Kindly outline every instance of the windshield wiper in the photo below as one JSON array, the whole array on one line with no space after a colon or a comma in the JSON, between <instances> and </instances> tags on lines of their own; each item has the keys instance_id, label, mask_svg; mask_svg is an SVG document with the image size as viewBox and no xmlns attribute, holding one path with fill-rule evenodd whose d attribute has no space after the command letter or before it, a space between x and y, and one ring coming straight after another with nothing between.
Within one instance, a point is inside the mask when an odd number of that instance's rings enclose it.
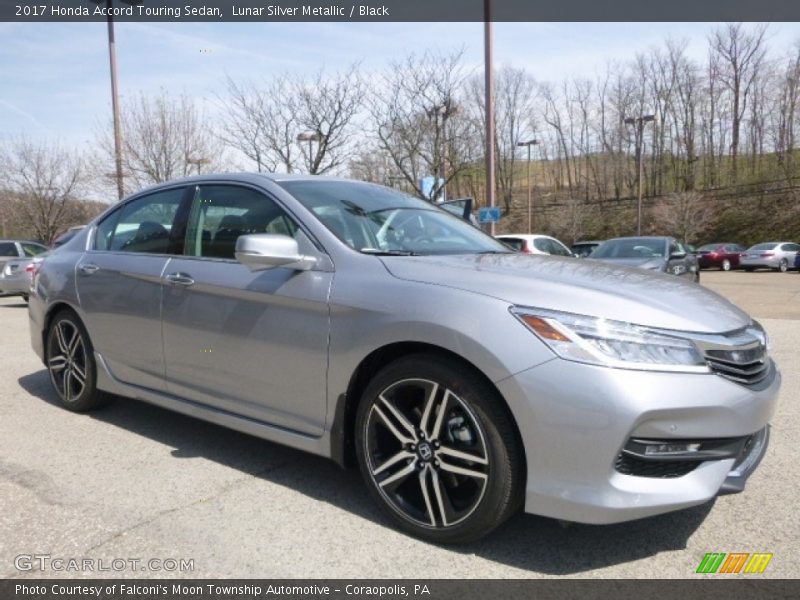
<instances>
[{"instance_id":1,"label":"windshield wiper","mask_svg":"<svg viewBox=\"0 0 800 600\"><path fill-rule=\"evenodd\" d=\"M360 252L373 255L380 256L420 256L416 252L404 250L382 250L374 248L362 248Z\"/></svg>"},{"instance_id":2,"label":"windshield wiper","mask_svg":"<svg viewBox=\"0 0 800 600\"><path fill-rule=\"evenodd\" d=\"M512 254L515 252L508 250L488 250L484 251L478 252L475 254L482 255L506 254Z\"/></svg>"}]
</instances>

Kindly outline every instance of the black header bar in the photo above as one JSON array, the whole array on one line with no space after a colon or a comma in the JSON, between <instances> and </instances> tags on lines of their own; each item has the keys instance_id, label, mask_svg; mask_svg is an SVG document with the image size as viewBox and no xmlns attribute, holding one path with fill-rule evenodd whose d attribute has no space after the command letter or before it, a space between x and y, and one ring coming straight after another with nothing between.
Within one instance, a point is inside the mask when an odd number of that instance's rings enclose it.
<instances>
[{"instance_id":1,"label":"black header bar","mask_svg":"<svg viewBox=\"0 0 800 600\"><path fill-rule=\"evenodd\" d=\"M319 21L336 22L481 22L485 20L484 0L112 0L113 17L119 21L158 22L303 22ZM499 22L647 22L800 21L800 0L672 0L655 2L651 0L491 0L492 20ZM107 19L107 0L0 0L0 22L80 22L103 21Z\"/></svg>"}]
</instances>

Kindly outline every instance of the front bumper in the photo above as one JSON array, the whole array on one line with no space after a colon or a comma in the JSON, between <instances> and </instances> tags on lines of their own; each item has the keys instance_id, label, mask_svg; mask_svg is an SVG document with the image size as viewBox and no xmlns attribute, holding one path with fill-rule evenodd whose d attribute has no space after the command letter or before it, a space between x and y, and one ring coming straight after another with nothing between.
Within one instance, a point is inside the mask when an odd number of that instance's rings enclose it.
<instances>
[{"instance_id":1,"label":"front bumper","mask_svg":"<svg viewBox=\"0 0 800 600\"><path fill-rule=\"evenodd\" d=\"M601 524L632 520L701 504L721 493L741 490L767 449L767 425L774 412L781 381L780 373L774 366L768 378L755 387L741 385L714 374L662 373L605 368L556 359L496 383L511 407L523 438L527 463L525 512L577 522ZM745 438L762 440L746 447L740 456L699 462L684 474L631 475L618 471L621 452L630 439L671 440L718 440L724 438Z\"/></svg>"}]
</instances>

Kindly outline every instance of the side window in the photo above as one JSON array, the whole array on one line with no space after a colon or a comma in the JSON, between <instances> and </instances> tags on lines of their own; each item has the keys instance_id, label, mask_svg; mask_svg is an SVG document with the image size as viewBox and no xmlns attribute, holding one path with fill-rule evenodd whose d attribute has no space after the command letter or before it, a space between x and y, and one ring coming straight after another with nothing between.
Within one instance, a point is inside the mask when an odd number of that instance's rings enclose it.
<instances>
[{"instance_id":1,"label":"side window","mask_svg":"<svg viewBox=\"0 0 800 600\"><path fill-rule=\"evenodd\" d=\"M571 256L570 252L560 243L554 240L550 240L551 254L557 256Z\"/></svg>"},{"instance_id":2,"label":"side window","mask_svg":"<svg viewBox=\"0 0 800 600\"><path fill-rule=\"evenodd\" d=\"M232 185L200 186L195 197L189 219L184 255L191 256L234 259L236 240L242 235L262 233L282 234L297 238L298 228L294 221L272 200L263 194L251 189Z\"/></svg>"},{"instance_id":3,"label":"side window","mask_svg":"<svg viewBox=\"0 0 800 600\"><path fill-rule=\"evenodd\" d=\"M47 251L47 248L38 244L22 243L21 245L25 256L30 257L35 256L44 252Z\"/></svg>"},{"instance_id":4,"label":"side window","mask_svg":"<svg viewBox=\"0 0 800 600\"><path fill-rule=\"evenodd\" d=\"M788 244L787 243L784 247L785 250L791 252L796 252L800 250L800 245L792 243Z\"/></svg>"},{"instance_id":5,"label":"side window","mask_svg":"<svg viewBox=\"0 0 800 600\"><path fill-rule=\"evenodd\" d=\"M0 242L0 256L5 257L17 257L18 255L17 249L15 243L11 242Z\"/></svg>"},{"instance_id":6,"label":"side window","mask_svg":"<svg viewBox=\"0 0 800 600\"><path fill-rule=\"evenodd\" d=\"M128 203L104 219L98 226L95 236L94 249L99 250L162 254L168 253L170 232L184 192L182 187L148 195Z\"/></svg>"},{"instance_id":7,"label":"side window","mask_svg":"<svg viewBox=\"0 0 800 600\"><path fill-rule=\"evenodd\" d=\"M548 238L535 238L533 241L533 245L535 249L545 253L550 253L551 250Z\"/></svg>"}]
</instances>

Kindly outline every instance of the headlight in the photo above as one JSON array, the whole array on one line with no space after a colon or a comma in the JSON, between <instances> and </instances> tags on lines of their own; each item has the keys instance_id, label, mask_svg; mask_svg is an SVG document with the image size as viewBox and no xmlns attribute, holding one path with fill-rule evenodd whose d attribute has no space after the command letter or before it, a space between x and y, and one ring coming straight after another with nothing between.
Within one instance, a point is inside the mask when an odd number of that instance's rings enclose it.
<instances>
[{"instance_id":1,"label":"headlight","mask_svg":"<svg viewBox=\"0 0 800 600\"><path fill-rule=\"evenodd\" d=\"M647 328L624 322L560 312L519 307L514 307L510 312L561 358L578 362L631 369L706 373L710 371L699 350L692 341L681 337L679 333Z\"/></svg>"}]
</instances>

